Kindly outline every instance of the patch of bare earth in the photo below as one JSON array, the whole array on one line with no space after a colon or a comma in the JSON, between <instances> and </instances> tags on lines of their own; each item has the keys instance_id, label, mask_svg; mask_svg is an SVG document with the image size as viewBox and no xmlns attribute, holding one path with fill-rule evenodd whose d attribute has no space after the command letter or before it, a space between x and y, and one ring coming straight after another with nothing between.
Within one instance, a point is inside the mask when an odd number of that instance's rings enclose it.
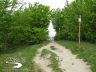
<instances>
[{"instance_id":1,"label":"patch of bare earth","mask_svg":"<svg viewBox=\"0 0 96 72\"><path fill-rule=\"evenodd\" d=\"M77 59L76 56L77 55L72 54L70 50L65 48L65 47L62 46L55 42L52 42L47 45L39 49L38 50L38 54L35 56L34 60L35 64L39 66L39 68L40 68L45 72L54 72L50 66L49 67L50 63L50 60L47 56L44 58L40 56L43 49L46 49L54 53L58 56L59 62L59 67L65 72L92 72L89 65L81 59ZM53 50L49 47L54 46L55 50Z\"/></svg>"}]
</instances>

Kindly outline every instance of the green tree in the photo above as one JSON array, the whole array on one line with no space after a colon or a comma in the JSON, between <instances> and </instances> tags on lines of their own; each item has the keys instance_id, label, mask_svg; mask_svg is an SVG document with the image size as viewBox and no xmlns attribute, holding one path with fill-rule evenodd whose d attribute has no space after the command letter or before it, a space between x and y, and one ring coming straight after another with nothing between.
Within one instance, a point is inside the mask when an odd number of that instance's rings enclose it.
<instances>
[{"instance_id":1,"label":"green tree","mask_svg":"<svg viewBox=\"0 0 96 72\"><path fill-rule=\"evenodd\" d=\"M95 28L96 30L96 24L95 20L96 16L96 8L95 10L96 4L95 6L96 2L95 0L89 0L91 1L87 0L77 0L73 2L63 9L61 10L59 9L55 11L53 11L53 16L54 14L53 19L53 21L55 25L57 32L57 39L64 39L73 40L77 40L78 32L78 18L80 14L82 16L81 31L81 39L87 41L92 42L96 42L96 33Z\"/></svg>"},{"instance_id":2,"label":"green tree","mask_svg":"<svg viewBox=\"0 0 96 72\"><path fill-rule=\"evenodd\" d=\"M38 3L32 4L30 4L28 8L26 8L22 9L21 7L17 10L14 9L19 6L17 5L19 4L17 0L12 0L14 1L8 0L2 0L0 3L0 48L4 49L5 50L10 50L8 49L13 48L20 45L31 44L36 44L44 41L47 40L47 27L49 23L50 15L50 8L48 6L44 6L44 5Z\"/></svg>"}]
</instances>

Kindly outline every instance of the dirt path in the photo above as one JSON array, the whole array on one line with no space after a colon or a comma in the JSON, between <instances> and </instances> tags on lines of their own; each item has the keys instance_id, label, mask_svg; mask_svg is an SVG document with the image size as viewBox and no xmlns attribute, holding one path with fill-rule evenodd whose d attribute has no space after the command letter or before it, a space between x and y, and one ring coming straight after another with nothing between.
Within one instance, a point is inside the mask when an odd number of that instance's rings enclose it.
<instances>
[{"instance_id":1,"label":"dirt path","mask_svg":"<svg viewBox=\"0 0 96 72\"><path fill-rule=\"evenodd\" d=\"M34 59L35 63L43 70L45 71L43 72L54 72L51 67L47 66L50 64L50 59L46 58L48 57L44 58L41 58L40 55L43 49L46 49L54 53L58 56L59 60L59 67L63 70L65 71L63 72L93 72L90 70L90 66L86 64L88 63L85 62L81 59L77 59L75 54L74 56L69 49L67 49L64 47L55 42L52 42L47 45L43 47L38 50L38 53ZM53 46L57 49L53 50L51 49L50 46Z\"/></svg>"}]
</instances>

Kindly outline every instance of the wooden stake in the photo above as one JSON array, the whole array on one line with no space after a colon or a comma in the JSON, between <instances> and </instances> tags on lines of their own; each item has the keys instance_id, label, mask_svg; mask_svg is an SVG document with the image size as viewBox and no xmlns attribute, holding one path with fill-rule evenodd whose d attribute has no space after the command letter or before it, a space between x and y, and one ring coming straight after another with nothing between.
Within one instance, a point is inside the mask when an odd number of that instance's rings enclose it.
<instances>
[{"instance_id":1,"label":"wooden stake","mask_svg":"<svg viewBox=\"0 0 96 72\"><path fill-rule=\"evenodd\" d=\"M80 35L81 31L80 33L81 25L81 14L78 20L79 24L79 26L78 37L78 46L80 49L80 44L81 36L80 38L81 34Z\"/></svg>"}]
</instances>

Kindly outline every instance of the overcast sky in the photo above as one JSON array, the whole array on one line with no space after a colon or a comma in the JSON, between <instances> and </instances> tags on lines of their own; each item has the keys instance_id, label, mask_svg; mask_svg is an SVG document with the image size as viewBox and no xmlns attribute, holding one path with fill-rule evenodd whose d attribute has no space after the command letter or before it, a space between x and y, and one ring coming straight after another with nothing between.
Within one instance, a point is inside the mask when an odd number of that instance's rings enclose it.
<instances>
[{"instance_id":1,"label":"overcast sky","mask_svg":"<svg viewBox=\"0 0 96 72\"><path fill-rule=\"evenodd\" d=\"M19 0L25 2L28 4L29 3L33 3L38 2L42 4L50 6L51 9L55 8L53 9L62 8L63 8L66 2L66 0ZM75 0L68 0L69 4L70 3Z\"/></svg>"}]
</instances>

